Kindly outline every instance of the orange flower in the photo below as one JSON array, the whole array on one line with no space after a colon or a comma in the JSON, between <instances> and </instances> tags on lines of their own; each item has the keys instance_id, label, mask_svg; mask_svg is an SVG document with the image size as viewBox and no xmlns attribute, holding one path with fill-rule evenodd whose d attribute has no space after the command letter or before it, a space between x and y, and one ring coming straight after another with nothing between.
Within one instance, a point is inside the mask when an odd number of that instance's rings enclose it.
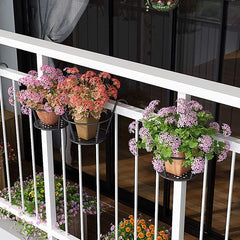
<instances>
[{"instance_id":1,"label":"orange flower","mask_svg":"<svg viewBox=\"0 0 240 240\"><path fill-rule=\"evenodd\" d=\"M135 220L131 219L130 222L133 226L134 225L134 221Z\"/></svg>"},{"instance_id":2,"label":"orange flower","mask_svg":"<svg viewBox=\"0 0 240 240\"><path fill-rule=\"evenodd\" d=\"M127 226L125 230L127 231L125 232L130 232L130 228L128 227Z\"/></svg>"},{"instance_id":3,"label":"orange flower","mask_svg":"<svg viewBox=\"0 0 240 240\"><path fill-rule=\"evenodd\" d=\"M147 239L148 240L152 240L149 236Z\"/></svg>"},{"instance_id":4,"label":"orange flower","mask_svg":"<svg viewBox=\"0 0 240 240\"><path fill-rule=\"evenodd\" d=\"M142 226L143 229L147 229L147 227L144 223Z\"/></svg>"},{"instance_id":5,"label":"orange flower","mask_svg":"<svg viewBox=\"0 0 240 240\"><path fill-rule=\"evenodd\" d=\"M158 235L157 240L162 240L162 238L163 237L159 236Z\"/></svg>"},{"instance_id":6,"label":"orange flower","mask_svg":"<svg viewBox=\"0 0 240 240\"><path fill-rule=\"evenodd\" d=\"M151 236L151 232L146 232L146 236L149 237Z\"/></svg>"},{"instance_id":7,"label":"orange flower","mask_svg":"<svg viewBox=\"0 0 240 240\"><path fill-rule=\"evenodd\" d=\"M123 222L127 225L129 222L129 220L126 220Z\"/></svg>"},{"instance_id":8,"label":"orange flower","mask_svg":"<svg viewBox=\"0 0 240 240\"><path fill-rule=\"evenodd\" d=\"M139 238L144 238L144 235L141 231L138 235Z\"/></svg>"},{"instance_id":9,"label":"orange flower","mask_svg":"<svg viewBox=\"0 0 240 240\"><path fill-rule=\"evenodd\" d=\"M164 231L160 231L159 233L160 235L164 235L166 233Z\"/></svg>"},{"instance_id":10,"label":"orange flower","mask_svg":"<svg viewBox=\"0 0 240 240\"><path fill-rule=\"evenodd\" d=\"M154 225L150 225L149 228L150 230L154 230Z\"/></svg>"},{"instance_id":11,"label":"orange flower","mask_svg":"<svg viewBox=\"0 0 240 240\"><path fill-rule=\"evenodd\" d=\"M133 219L133 215L129 215L129 218L132 219Z\"/></svg>"},{"instance_id":12,"label":"orange flower","mask_svg":"<svg viewBox=\"0 0 240 240\"><path fill-rule=\"evenodd\" d=\"M142 220L141 218L140 223L145 224L145 220L143 218Z\"/></svg>"},{"instance_id":13,"label":"orange flower","mask_svg":"<svg viewBox=\"0 0 240 240\"><path fill-rule=\"evenodd\" d=\"M163 239L166 240L168 240L168 236L167 235L163 235Z\"/></svg>"},{"instance_id":14,"label":"orange flower","mask_svg":"<svg viewBox=\"0 0 240 240\"><path fill-rule=\"evenodd\" d=\"M120 228L124 228L125 224L123 222L121 225L120 223Z\"/></svg>"},{"instance_id":15,"label":"orange flower","mask_svg":"<svg viewBox=\"0 0 240 240\"><path fill-rule=\"evenodd\" d=\"M137 226L137 232L140 232L141 231L141 227L139 226Z\"/></svg>"},{"instance_id":16,"label":"orange flower","mask_svg":"<svg viewBox=\"0 0 240 240\"><path fill-rule=\"evenodd\" d=\"M79 70L75 67L71 68L69 68L67 69L67 73L72 73L70 74L79 73Z\"/></svg>"}]
</instances>

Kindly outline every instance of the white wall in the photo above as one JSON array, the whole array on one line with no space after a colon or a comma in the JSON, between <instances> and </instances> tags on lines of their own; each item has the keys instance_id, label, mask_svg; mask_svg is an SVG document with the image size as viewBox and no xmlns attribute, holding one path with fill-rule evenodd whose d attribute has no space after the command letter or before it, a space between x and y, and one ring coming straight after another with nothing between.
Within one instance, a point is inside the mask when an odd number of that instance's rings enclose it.
<instances>
[{"instance_id":1,"label":"white wall","mask_svg":"<svg viewBox=\"0 0 240 240\"><path fill-rule=\"evenodd\" d=\"M6 30L10 31L15 32L14 14L13 5L13 0L0 0L0 29ZM18 70L17 67L17 53L16 49L11 48L0 45L0 64L1 62L5 63L11 68ZM12 108L8 102L8 95L7 90L10 85L11 85L11 81L7 80L8 79L3 79L3 87L4 103L5 109L13 111L12 110Z\"/></svg>"}]
</instances>

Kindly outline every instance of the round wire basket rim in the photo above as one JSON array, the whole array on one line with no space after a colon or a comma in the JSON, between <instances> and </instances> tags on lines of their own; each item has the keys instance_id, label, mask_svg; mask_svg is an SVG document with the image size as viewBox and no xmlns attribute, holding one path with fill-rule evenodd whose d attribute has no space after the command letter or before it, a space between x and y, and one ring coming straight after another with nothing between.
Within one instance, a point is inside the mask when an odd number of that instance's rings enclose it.
<instances>
[{"instance_id":1,"label":"round wire basket rim","mask_svg":"<svg viewBox=\"0 0 240 240\"><path fill-rule=\"evenodd\" d=\"M112 117L111 114L109 114L109 117L108 117L104 120L93 123L80 123L74 122L74 118L73 120L69 120L68 117L69 116L71 116L71 114L64 114L62 117L64 121L65 121L71 124L78 125L90 125L88 126L94 125L98 125L108 122L111 118ZM109 113L111 113L112 112L108 110L108 114ZM107 113L102 112L105 114L106 114L107 117Z\"/></svg>"}]
</instances>

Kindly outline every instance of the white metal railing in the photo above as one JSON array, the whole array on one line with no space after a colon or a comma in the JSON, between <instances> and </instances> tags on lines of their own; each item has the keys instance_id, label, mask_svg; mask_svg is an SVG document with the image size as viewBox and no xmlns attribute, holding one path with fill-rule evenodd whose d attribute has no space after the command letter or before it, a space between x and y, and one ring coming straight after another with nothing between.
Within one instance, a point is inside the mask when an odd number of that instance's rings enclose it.
<instances>
[{"instance_id":1,"label":"white metal railing","mask_svg":"<svg viewBox=\"0 0 240 240\"><path fill-rule=\"evenodd\" d=\"M195 96L234 107L240 108L240 89L235 87L177 73L107 56L70 47L0 30L0 44L27 51L37 54L37 58L38 72L40 73L40 66L47 62L49 57L111 73L126 78L175 91L178 93L178 98L190 98L190 96ZM9 191L9 201L0 198L0 207L5 208L20 218L23 218L37 227L48 233L49 239L78 239L69 234L67 228L63 231L55 228L56 214L55 206L52 140L51 132L41 130L42 141L43 159L45 186L45 194L47 214L47 224L37 223L37 218L30 216L26 213L22 214L20 210L11 205L11 195ZM184 240L184 235L185 203L186 199L186 182L174 182L173 208L172 237L173 240ZM115 226L118 226L118 121L118 114L137 121L142 117L142 109L120 103L115 110ZM240 140L233 138L229 139L232 153L232 161L226 227L225 239L228 240L230 219L232 194L234 178L235 161L236 153L240 153ZM98 239L100 239L101 228L100 227L100 210L99 212L100 200L99 167L99 147L97 144L96 149L96 167L97 203L98 207L97 216L97 229ZM84 239L84 233L82 207L82 161L81 146L78 147L80 198L80 217L81 239ZM0 69L0 78L4 77L12 80L14 85L17 80L26 74L1 66ZM138 211L138 157L135 157L134 204L134 218L136 223ZM203 240L203 230L205 203L207 172L205 170L203 184L200 237L199 240ZM36 176L35 161L35 154L33 140L33 124L30 116L29 118L33 167L33 176ZM3 138L6 150L6 130L4 118L4 113L1 80L0 83L0 94L3 132ZM159 184L159 177L156 173L155 208L155 224L157 227ZM65 153L62 151L63 174L64 178L65 212L65 219L67 222L66 201L66 182ZM5 158L8 189L10 186L10 173L6 153ZM16 116L17 141L18 155L20 155L20 140L18 134L18 122ZM63 129L61 132L61 141L63 147L66 144ZM107 103L105 108L112 109L114 102ZM21 186L22 186L22 170L21 166L19 170ZM137 224L135 224L135 239L137 239ZM218 134L217 139L224 139L224 137ZM15 117L17 114L17 108L15 104ZM138 140L138 131L134 137ZM20 167L22 158L18 158ZM34 184L36 190L36 180L34 177Z\"/></svg>"}]
</instances>

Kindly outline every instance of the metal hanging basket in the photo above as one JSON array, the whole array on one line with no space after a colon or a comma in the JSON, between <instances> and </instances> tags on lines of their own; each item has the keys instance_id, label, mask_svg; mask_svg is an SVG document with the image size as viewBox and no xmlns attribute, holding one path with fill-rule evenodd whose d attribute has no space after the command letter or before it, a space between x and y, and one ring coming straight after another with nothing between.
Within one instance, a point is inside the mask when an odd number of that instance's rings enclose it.
<instances>
[{"instance_id":1,"label":"metal hanging basket","mask_svg":"<svg viewBox=\"0 0 240 240\"><path fill-rule=\"evenodd\" d=\"M44 109L32 109L34 118L34 127L40 130L47 130L52 131L61 129L66 127L68 124L67 122L63 121L62 117L57 115L54 116L54 115L55 114L46 112ZM43 113L43 117L42 115Z\"/></svg>"},{"instance_id":2,"label":"metal hanging basket","mask_svg":"<svg viewBox=\"0 0 240 240\"><path fill-rule=\"evenodd\" d=\"M158 1L151 0L147 0L147 6L151 6L154 9L158 11L164 12L168 12L174 9L178 6L179 0L156 0Z\"/></svg>"},{"instance_id":3,"label":"metal hanging basket","mask_svg":"<svg viewBox=\"0 0 240 240\"><path fill-rule=\"evenodd\" d=\"M178 172L175 174L174 175L175 169L172 171L174 169L168 169L171 171L166 171L166 164L164 161L164 170L162 172L158 172L161 177L168 180L173 181L188 181L193 179L199 175L200 174L193 174L190 167L188 168L183 167L183 171ZM175 157L174 156L174 161L175 161L177 165L181 165L182 167L183 160L185 160L186 159ZM177 168L180 166L174 166L176 167L172 167L172 168ZM171 165L170 163L169 165Z\"/></svg>"},{"instance_id":4,"label":"metal hanging basket","mask_svg":"<svg viewBox=\"0 0 240 240\"><path fill-rule=\"evenodd\" d=\"M98 144L106 140L106 139L110 126L115 110L118 101L116 101L113 110L106 110L106 112L103 112L100 120L99 121L91 122L85 121L87 122L78 122L74 121L74 120L69 112L65 113L63 116L63 120L69 124L71 134L70 139L73 143L81 145L93 145ZM85 138L80 136L78 132L83 131L88 127L90 127L94 129L94 134L89 138Z\"/></svg>"}]
</instances>

